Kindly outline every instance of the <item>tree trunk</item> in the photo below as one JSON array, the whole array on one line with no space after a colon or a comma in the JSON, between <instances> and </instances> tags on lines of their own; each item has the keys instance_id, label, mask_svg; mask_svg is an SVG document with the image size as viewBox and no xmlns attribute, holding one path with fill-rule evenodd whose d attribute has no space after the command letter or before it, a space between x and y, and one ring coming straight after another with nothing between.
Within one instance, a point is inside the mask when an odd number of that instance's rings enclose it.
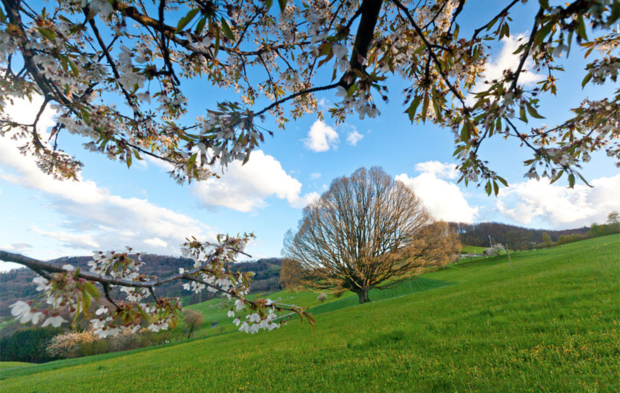
<instances>
[{"instance_id":1,"label":"tree trunk","mask_svg":"<svg viewBox=\"0 0 620 393\"><path fill-rule=\"evenodd\" d=\"M362 304L370 301L369 296L369 288L364 288L357 292L359 299L359 303Z\"/></svg>"}]
</instances>

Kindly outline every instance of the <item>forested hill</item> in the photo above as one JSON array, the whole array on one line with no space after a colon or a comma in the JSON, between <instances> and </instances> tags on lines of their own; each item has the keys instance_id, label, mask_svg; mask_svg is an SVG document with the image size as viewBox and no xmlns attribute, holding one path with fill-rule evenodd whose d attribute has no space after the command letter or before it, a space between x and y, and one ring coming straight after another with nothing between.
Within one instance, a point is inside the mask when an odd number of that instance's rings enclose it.
<instances>
[{"instance_id":1,"label":"forested hill","mask_svg":"<svg viewBox=\"0 0 620 393\"><path fill-rule=\"evenodd\" d=\"M0 316L8 315L10 311L8 307L18 299L31 299L37 296L36 287L31 281L36 276L30 269L17 269L4 273L0 273ZM256 273L251 288L252 292L276 291L280 289L278 278L282 260L278 258L266 258L253 261L236 263L235 268L241 271L251 271ZM140 272L146 274L164 277L177 272L180 267L187 268L193 266L193 262L188 259L166 256L146 254L142 256L142 261L146 264L141 267ZM70 264L88 271L88 263L93 258L88 256L79 257L65 257L53 260L48 262L60 265ZM187 296L191 294L187 291L183 290L180 282L173 282L158 288L158 293L166 296ZM186 298L186 304L196 302L198 298ZM201 300L207 300L210 293L204 293Z\"/></svg>"},{"instance_id":2,"label":"forested hill","mask_svg":"<svg viewBox=\"0 0 620 393\"><path fill-rule=\"evenodd\" d=\"M520 250L529 248L532 244L543 243L543 233L548 233L552 241L557 242L562 235L569 235L576 234L587 235L590 228L586 227L566 230L550 230L525 228L511 225L493 222L486 222L477 224L449 223L451 227L457 231L460 235L461 242L466 245L485 247L489 247L489 235L494 243L498 242L503 244L507 244L509 248Z\"/></svg>"}]
</instances>

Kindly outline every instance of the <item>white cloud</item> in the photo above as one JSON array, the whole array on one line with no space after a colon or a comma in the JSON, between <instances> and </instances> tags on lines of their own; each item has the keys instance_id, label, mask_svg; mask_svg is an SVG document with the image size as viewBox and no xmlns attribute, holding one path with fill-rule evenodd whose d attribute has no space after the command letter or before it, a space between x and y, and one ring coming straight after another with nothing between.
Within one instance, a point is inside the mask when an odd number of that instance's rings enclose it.
<instances>
[{"instance_id":1,"label":"white cloud","mask_svg":"<svg viewBox=\"0 0 620 393\"><path fill-rule=\"evenodd\" d=\"M306 194L302 197L298 198L297 200L291 203L291 206L298 208L303 208L305 207L312 202L319 199L320 195L316 192L311 192L313 193Z\"/></svg>"},{"instance_id":2,"label":"white cloud","mask_svg":"<svg viewBox=\"0 0 620 393\"><path fill-rule=\"evenodd\" d=\"M415 169L423 173L411 179L407 174L402 174L395 177L395 179L402 182L407 186L411 188L422 201L434 218L447 221L472 223L478 214L478 207L471 207L458 186L455 184L442 179L443 178L453 179L455 170L454 165L450 164L444 164L434 161L417 164Z\"/></svg>"},{"instance_id":3,"label":"white cloud","mask_svg":"<svg viewBox=\"0 0 620 393\"><path fill-rule=\"evenodd\" d=\"M318 102L318 106L323 110L327 110L332 104L331 101L325 98L321 98Z\"/></svg>"},{"instance_id":4,"label":"white cloud","mask_svg":"<svg viewBox=\"0 0 620 393\"><path fill-rule=\"evenodd\" d=\"M157 238L147 239L143 241L143 242L154 247L161 248L165 248L168 246L167 242L164 241L156 237Z\"/></svg>"},{"instance_id":5,"label":"white cloud","mask_svg":"<svg viewBox=\"0 0 620 393\"><path fill-rule=\"evenodd\" d=\"M350 145L355 146L364 136L355 130L353 130L353 131L349 133L347 137L347 141Z\"/></svg>"},{"instance_id":6,"label":"white cloud","mask_svg":"<svg viewBox=\"0 0 620 393\"><path fill-rule=\"evenodd\" d=\"M93 235L85 234L78 234L62 232L63 231L50 232L42 230L35 226L31 229L35 232L42 235L53 238L59 241L64 245L68 247L75 247L85 249L95 249L101 246L94 240Z\"/></svg>"},{"instance_id":7,"label":"white cloud","mask_svg":"<svg viewBox=\"0 0 620 393\"><path fill-rule=\"evenodd\" d=\"M448 179L453 179L457 178L459 173L455 164L451 164L443 163L436 161L430 161L422 163L416 164L415 169L420 172L425 173L429 173L434 175L439 178Z\"/></svg>"},{"instance_id":8,"label":"white cloud","mask_svg":"<svg viewBox=\"0 0 620 393\"><path fill-rule=\"evenodd\" d=\"M312 173L310 177L312 179L310 180L315 180L320 178L321 177L321 173Z\"/></svg>"},{"instance_id":9,"label":"white cloud","mask_svg":"<svg viewBox=\"0 0 620 393\"><path fill-rule=\"evenodd\" d=\"M484 83L501 79L504 71L509 69L515 72L520 61L520 54L513 54L527 37L522 34L514 36L505 37L500 41L503 45L501 50L494 60L489 61L485 66L485 70L480 80L477 81L476 86L473 90L474 93L488 89L488 84ZM525 63L519 78L519 83L527 85L537 82L545 78L544 76L531 72L533 63L529 58ZM474 96L471 94L467 96L466 101L470 104L474 104Z\"/></svg>"},{"instance_id":10,"label":"white cloud","mask_svg":"<svg viewBox=\"0 0 620 393\"><path fill-rule=\"evenodd\" d=\"M487 63L484 74L484 79L488 81L501 78L504 70L509 69L513 71L516 71L520 60L521 54L513 54L518 48L527 38L525 35L521 34L516 36L505 37L501 41L503 45L502 49L499 55L494 61ZM544 78L542 75L536 74L530 71L533 64L530 58L525 63L523 69L524 70L519 77L519 82L525 84L529 84L537 82Z\"/></svg>"},{"instance_id":11,"label":"white cloud","mask_svg":"<svg viewBox=\"0 0 620 393\"><path fill-rule=\"evenodd\" d=\"M315 152L321 152L328 151L330 148L335 149L339 141L338 133L331 127L326 124L321 120L317 120L311 127L307 137L304 141L306 147Z\"/></svg>"},{"instance_id":12,"label":"white cloud","mask_svg":"<svg viewBox=\"0 0 620 393\"><path fill-rule=\"evenodd\" d=\"M275 158L260 151L254 151L249 161L244 166L238 160L230 164L220 179L211 179L197 183L191 189L193 194L203 205L212 207L221 206L243 212L250 212L267 205L266 198L274 196L280 199L285 199L294 207L298 207L308 196L300 196L302 184L297 180L286 173L279 162Z\"/></svg>"},{"instance_id":13,"label":"white cloud","mask_svg":"<svg viewBox=\"0 0 620 393\"><path fill-rule=\"evenodd\" d=\"M143 155L144 160L143 161L147 162L167 172L173 171L174 169L174 165L161 159L156 158L148 155Z\"/></svg>"},{"instance_id":14,"label":"white cloud","mask_svg":"<svg viewBox=\"0 0 620 393\"><path fill-rule=\"evenodd\" d=\"M501 214L512 219L521 224L528 225L536 218L556 228L571 228L589 225L594 222L605 223L607 214L614 210L620 210L620 175L600 178L591 181L592 188L582 185L576 185L574 189L553 184L545 179L538 181L531 179L525 182L514 184L509 188L500 190L497 200L497 207Z\"/></svg>"},{"instance_id":15,"label":"white cloud","mask_svg":"<svg viewBox=\"0 0 620 393\"><path fill-rule=\"evenodd\" d=\"M203 238L214 238L215 233L206 226L195 219L156 205L144 199L126 198L111 194L107 189L98 186L95 182L81 178L79 182L69 181L58 181L40 171L33 159L19 154L17 147L24 143L0 136L0 163L6 170L0 174L0 181L10 182L43 192L45 196L46 206L61 214L64 219L59 228L52 229L35 227L34 231L44 236L55 239L65 246L73 248L76 252L87 252L95 249L108 250L131 246L140 251L150 251L149 247L139 250L137 245L150 244L144 240L157 238L170 245L172 252L178 251L178 245L184 242L186 237L193 235ZM28 113L32 116L36 111L26 103L17 101L15 106L7 108L7 112L15 118ZM44 123L50 126L52 113L43 118ZM152 250L161 252L161 243ZM47 250L36 250L40 254Z\"/></svg>"},{"instance_id":16,"label":"white cloud","mask_svg":"<svg viewBox=\"0 0 620 393\"><path fill-rule=\"evenodd\" d=\"M33 246L27 243L13 243L4 246L0 246L0 250L11 251L20 252L26 250L31 249Z\"/></svg>"}]
</instances>

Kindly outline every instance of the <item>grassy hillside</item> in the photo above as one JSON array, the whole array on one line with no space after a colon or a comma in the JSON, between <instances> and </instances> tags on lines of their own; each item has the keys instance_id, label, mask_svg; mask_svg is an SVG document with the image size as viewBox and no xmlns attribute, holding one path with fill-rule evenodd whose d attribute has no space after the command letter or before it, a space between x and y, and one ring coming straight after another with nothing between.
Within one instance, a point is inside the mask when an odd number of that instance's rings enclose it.
<instances>
[{"instance_id":1,"label":"grassy hillside","mask_svg":"<svg viewBox=\"0 0 620 393\"><path fill-rule=\"evenodd\" d=\"M318 315L316 332L295 322L275 332L252 335L234 333L161 348L9 369L2 372L1 392L184 392L207 391L386 392L445 391L528 392L615 392L619 390L620 302L619 298L620 236L613 235L540 251L523 252L512 255L512 270L506 256L464 262L423 277L453 283L433 290Z\"/></svg>"},{"instance_id":2,"label":"grassy hillside","mask_svg":"<svg viewBox=\"0 0 620 393\"><path fill-rule=\"evenodd\" d=\"M461 252L461 253L466 254L483 254L486 248L484 247L473 246L467 245L463 245Z\"/></svg>"},{"instance_id":3,"label":"grassy hillside","mask_svg":"<svg viewBox=\"0 0 620 393\"><path fill-rule=\"evenodd\" d=\"M21 362L8 362L10 361L4 362L5 361L1 362L0 363L0 370L10 368L22 367L27 366L33 365L31 363Z\"/></svg>"}]
</instances>

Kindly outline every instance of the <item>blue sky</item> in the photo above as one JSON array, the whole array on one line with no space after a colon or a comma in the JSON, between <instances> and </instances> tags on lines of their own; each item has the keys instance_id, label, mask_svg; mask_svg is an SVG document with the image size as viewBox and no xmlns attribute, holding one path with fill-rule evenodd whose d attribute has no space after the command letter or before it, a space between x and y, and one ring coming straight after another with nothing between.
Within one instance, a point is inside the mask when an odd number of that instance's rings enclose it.
<instances>
[{"instance_id":1,"label":"blue sky","mask_svg":"<svg viewBox=\"0 0 620 393\"><path fill-rule=\"evenodd\" d=\"M264 125L275 132L252 157L247 166L231 165L218 181L179 187L166 173L165 164L148 159L127 169L124 163L110 161L105 156L86 152L80 145L86 141L70 135L61 135L60 145L85 163L81 182L58 182L41 173L28 158L17 154L16 142L0 137L0 249L45 259L68 255L86 255L95 250L123 249L126 245L149 253L177 255L180 244L187 235L209 240L217 233L255 232L258 240L247 249L255 258L279 256L284 233L290 228L296 229L304 204L324 192L334 178L350 174L359 167L382 166L386 171L414 189L436 218L469 222L496 221L531 227L555 229L577 227L603 221L611 210L620 210L620 176L614 162L603 154L595 154L582 173L596 186L591 189L581 184L572 191L561 181L553 185L525 179L523 161L530 153L513 141L495 140L482 146L480 153L512 185L497 198L486 196L482 189L455 183L452 133L430 124L411 124L403 111L402 80L394 78L389 82L390 102L378 104L382 115L374 119L359 120L352 115L344 125L336 127L329 117L320 123L313 114L288 124L286 131L279 130L270 118ZM582 90L580 82L584 75L583 51L574 48L559 85L558 97L543 97L541 112L548 117L543 122L550 125L560 122L586 97L595 99L609 96L616 86L610 84ZM531 18L520 24L521 17L531 16L535 10L530 5L519 8L511 26L512 37L494 48L489 74L515 65L515 58L510 55L518 34L526 34L531 27ZM185 81L192 115L199 115L225 97L234 99L233 92L205 94L199 84ZM8 111L16 118L28 118L33 110L27 103L19 103ZM335 91L318 96L325 105L336 100ZM476 12L492 15L494 7L481 7ZM465 20L483 20L482 16L469 14ZM0 270L13 266L0 261ZM54 124L51 111L47 117L48 124ZM534 83L538 77L532 73L529 77ZM477 26L465 24L461 30Z\"/></svg>"}]
</instances>

